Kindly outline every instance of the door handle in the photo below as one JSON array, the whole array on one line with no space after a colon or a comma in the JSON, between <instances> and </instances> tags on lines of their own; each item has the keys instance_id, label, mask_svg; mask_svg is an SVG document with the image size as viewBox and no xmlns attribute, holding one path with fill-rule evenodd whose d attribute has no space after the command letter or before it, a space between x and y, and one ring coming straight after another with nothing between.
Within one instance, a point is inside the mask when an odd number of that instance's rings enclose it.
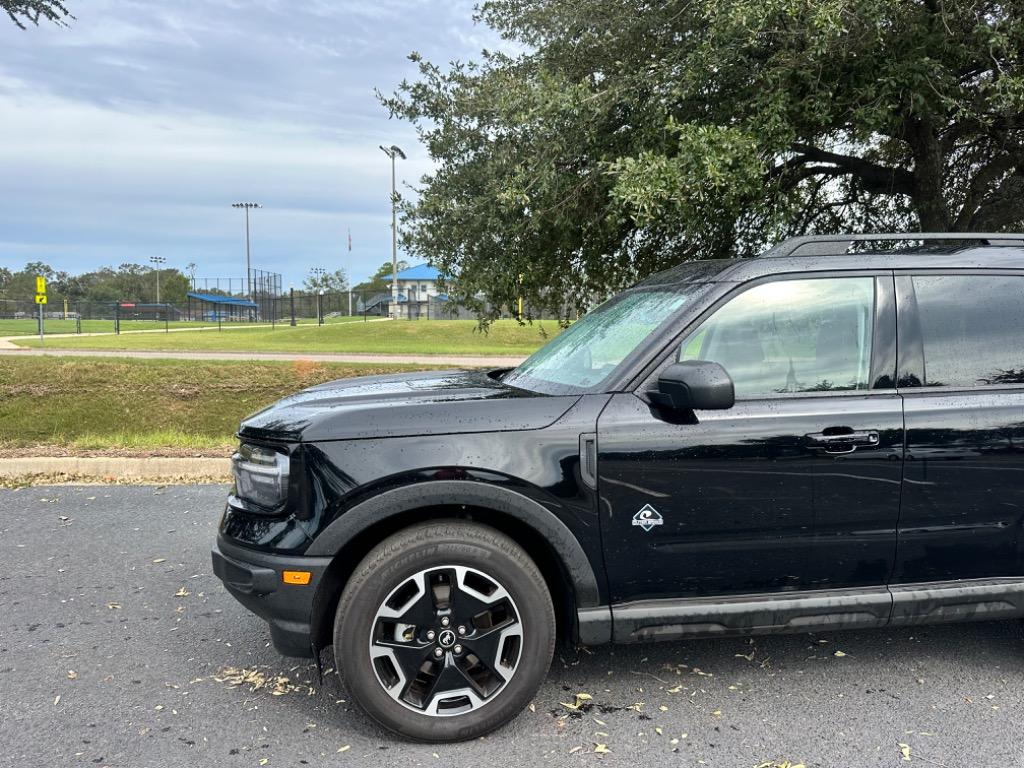
<instances>
[{"instance_id":1,"label":"door handle","mask_svg":"<svg viewBox=\"0 0 1024 768\"><path fill-rule=\"evenodd\" d=\"M809 441L816 447L822 448L828 454L845 454L854 452L858 447L866 447L873 448L878 446L880 442L879 432L875 430L864 430L860 431L847 427L831 427L819 433L814 433L806 435Z\"/></svg>"}]
</instances>

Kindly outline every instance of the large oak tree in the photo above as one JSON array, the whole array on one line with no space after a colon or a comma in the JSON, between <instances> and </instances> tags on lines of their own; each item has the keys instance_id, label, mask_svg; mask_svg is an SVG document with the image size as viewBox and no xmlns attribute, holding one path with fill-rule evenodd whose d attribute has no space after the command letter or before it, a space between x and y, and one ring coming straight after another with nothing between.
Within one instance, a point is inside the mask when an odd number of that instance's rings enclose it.
<instances>
[{"instance_id":1,"label":"large oak tree","mask_svg":"<svg viewBox=\"0 0 1024 768\"><path fill-rule=\"evenodd\" d=\"M403 204L406 248L453 276L452 293L467 299L481 291L497 302L510 303L524 293L534 304L580 304L688 256L727 257L754 254L767 243L789 234L851 230L1008 230L1024 226L1024 2L960 0L488 0L478 10L478 20L499 31L519 55L483 52L480 61L440 67L413 54L421 75L383 100L392 113L415 124L437 167L422 179L416 200Z\"/></svg>"}]
</instances>

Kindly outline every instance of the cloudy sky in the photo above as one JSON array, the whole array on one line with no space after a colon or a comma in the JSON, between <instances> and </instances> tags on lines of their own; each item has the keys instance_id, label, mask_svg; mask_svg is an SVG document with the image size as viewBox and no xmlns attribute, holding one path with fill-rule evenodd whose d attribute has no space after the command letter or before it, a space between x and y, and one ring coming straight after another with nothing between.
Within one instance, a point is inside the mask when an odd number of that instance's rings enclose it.
<instances>
[{"instance_id":1,"label":"cloudy sky","mask_svg":"<svg viewBox=\"0 0 1024 768\"><path fill-rule=\"evenodd\" d=\"M0 266L19 269L27 261L41 260L71 272L127 262L145 263L150 255L165 255L170 267L198 263L197 277L223 277L244 275L244 219L230 203L253 200L265 205L253 217L253 265L284 273L284 282L299 285L311 266L343 267L356 282L390 257L389 162L377 145L398 143L410 158L399 166L399 178L413 183L430 165L410 126L391 120L373 95L375 87L387 92L416 71L406 57L414 49L436 62L470 58L483 47L497 46L491 32L472 23L472 0L138 0L66 0L77 19L64 29L46 25L22 31L0 17ZM346 248L349 227L354 249Z\"/></svg>"}]
</instances>

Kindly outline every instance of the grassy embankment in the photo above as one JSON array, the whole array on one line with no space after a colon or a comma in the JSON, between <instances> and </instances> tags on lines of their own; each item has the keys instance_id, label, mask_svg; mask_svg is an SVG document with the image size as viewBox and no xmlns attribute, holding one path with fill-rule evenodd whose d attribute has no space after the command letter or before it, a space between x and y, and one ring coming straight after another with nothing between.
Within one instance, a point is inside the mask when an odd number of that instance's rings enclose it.
<instances>
[{"instance_id":1,"label":"grassy embankment","mask_svg":"<svg viewBox=\"0 0 1024 768\"><path fill-rule=\"evenodd\" d=\"M30 448L44 448L47 454L78 453L93 451L160 452L212 455L227 455L240 419L275 400L304 388L333 379L417 369L413 366L362 364L323 364L306 361L284 362L209 362L91 358L16 358L0 356L0 453L13 456L24 455Z\"/></svg>"},{"instance_id":2,"label":"grassy embankment","mask_svg":"<svg viewBox=\"0 0 1024 768\"><path fill-rule=\"evenodd\" d=\"M225 327L224 331L181 332L166 334L130 334L53 339L47 342L47 348L56 349L265 352L310 354L317 353L443 354L456 355L494 355L527 356L560 331L558 324L552 321L523 326L512 320L497 321L485 332L480 331L475 320L419 321L396 320L392 321L333 323L320 327L313 325L237 328ZM38 339L27 339L17 344L32 347L40 345Z\"/></svg>"}]
</instances>

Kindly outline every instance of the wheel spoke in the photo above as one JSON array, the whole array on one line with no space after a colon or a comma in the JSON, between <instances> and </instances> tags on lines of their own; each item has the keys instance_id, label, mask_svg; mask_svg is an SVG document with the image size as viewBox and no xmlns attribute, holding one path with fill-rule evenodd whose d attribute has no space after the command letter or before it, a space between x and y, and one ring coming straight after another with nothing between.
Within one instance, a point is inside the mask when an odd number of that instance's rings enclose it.
<instances>
[{"instance_id":1,"label":"wheel spoke","mask_svg":"<svg viewBox=\"0 0 1024 768\"><path fill-rule=\"evenodd\" d=\"M521 625L516 621L511 621L505 624L483 632L467 637L464 643L465 648L480 658L482 662L498 674L506 675L517 666L522 635Z\"/></svg>"},{"instance_id":2,"label":"wheel spoke","mask_svg":"<svg viewBox=\"0 0 1024 768\"><path fill-rule=\"evenodd\" d=\"M421 699L421 706L427 708L438 703L434 700L457 696L469 686L469 681L449 657L436 663L437 673L430 682L429 686L424 689Z\"/></svg>"},{"instance_id":3,"label":"wheel spoke","mask_svg":"<svg viewBox=\"0 0 1024 768\"><path fill-rule=\"evenodd\" d=\"M432 626L435 615L433 604L427 583L427 574L416 574L418 575L406 581L393 591L378 613L378 619L382 618L393 619L405 624L415 626Z\"/></svg>"}]
</instances>

